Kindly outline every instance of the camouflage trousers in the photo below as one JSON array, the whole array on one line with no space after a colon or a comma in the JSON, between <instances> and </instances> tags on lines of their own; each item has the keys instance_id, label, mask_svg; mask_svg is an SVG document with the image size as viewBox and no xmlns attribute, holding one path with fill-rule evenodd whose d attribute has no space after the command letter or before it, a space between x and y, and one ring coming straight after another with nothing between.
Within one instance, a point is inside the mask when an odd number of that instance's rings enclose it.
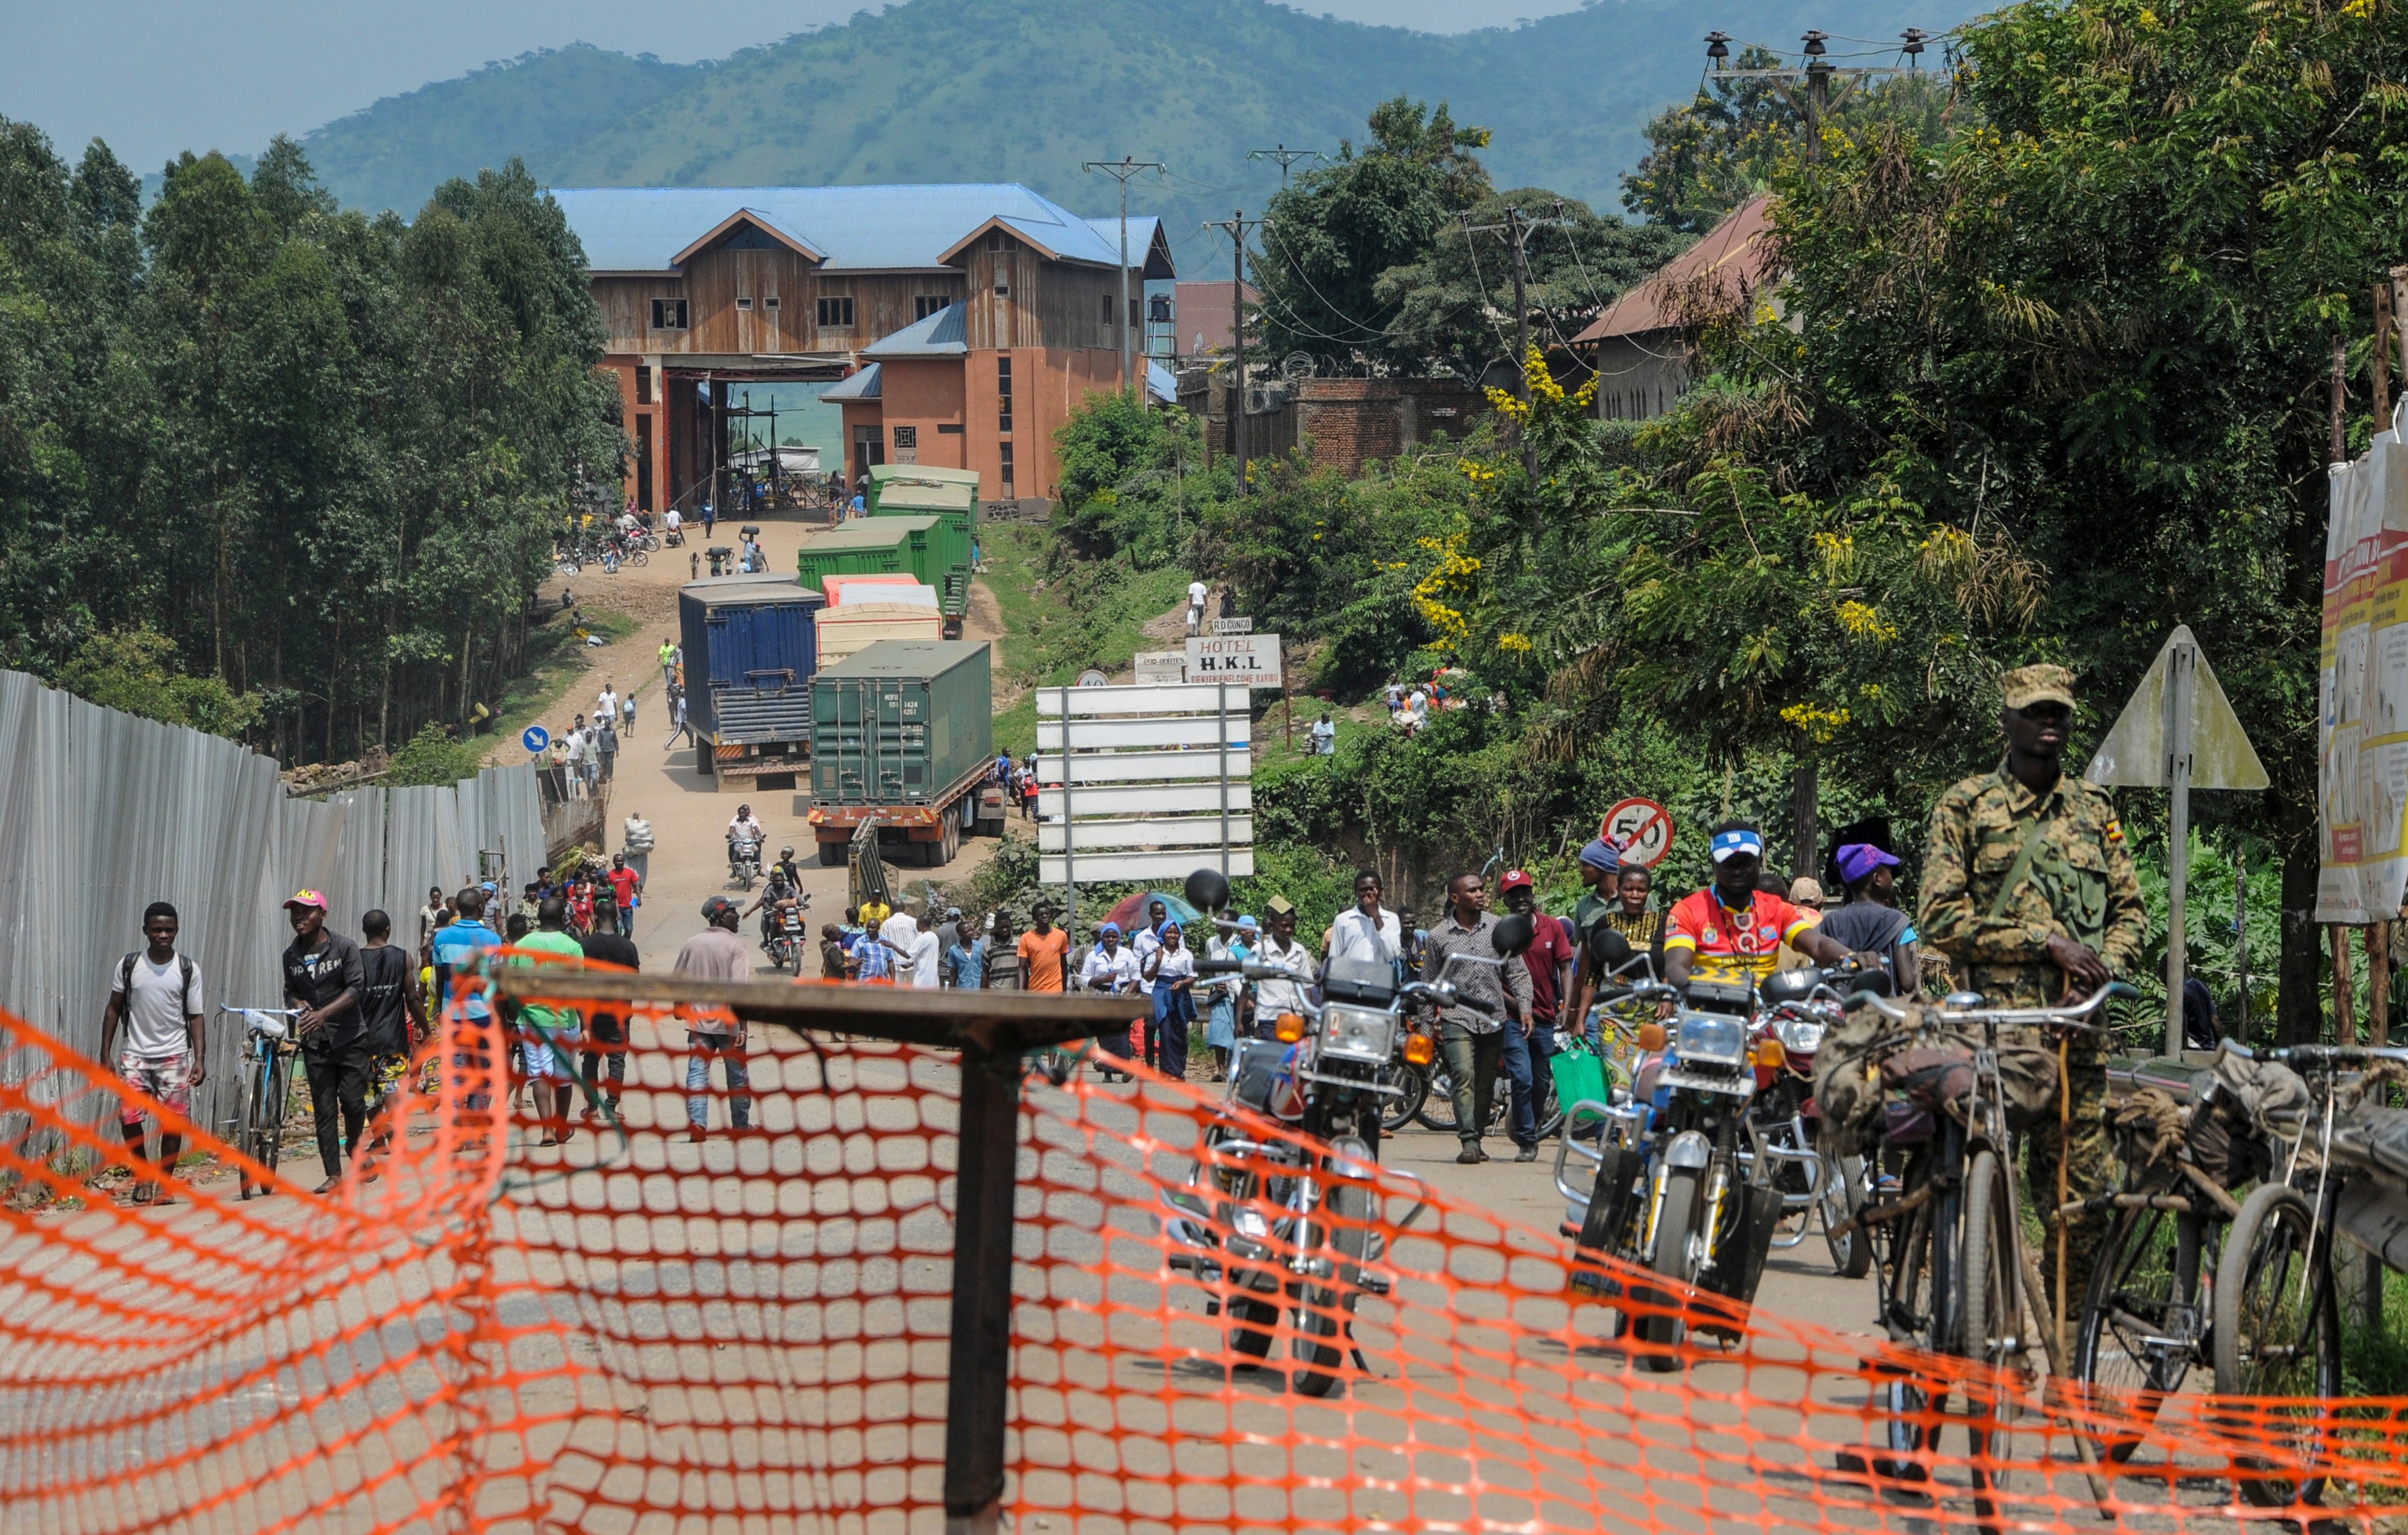
<instances>
[{"instance_id":1,"label":"camouflage trousers","mask_svg":"<svg viewBox=\"0 0 2408 1535\"><path fill-rule=\"evenodd\" d=\"M2062 1157L2066 1175L2066 1198L2071 1201L2114 1190L2118 1173L2106 1117L2108 1096L2104 1064L2095 1045L2078 1040L2071 1048L2068 1065L2071 1107L2070 1125L2050 1117L2025 1131L2029 1207L2042 1212L2045 1236L2038 1258L2050 1309L2057 1312L2057 1264L2059 1225L2066 1225L2065 1335L2071 1339L2111 1216L2106 1213L2083 1213L2062 1223L2057 1214L2058 1167Z\"/></svg>"}]
</instances>

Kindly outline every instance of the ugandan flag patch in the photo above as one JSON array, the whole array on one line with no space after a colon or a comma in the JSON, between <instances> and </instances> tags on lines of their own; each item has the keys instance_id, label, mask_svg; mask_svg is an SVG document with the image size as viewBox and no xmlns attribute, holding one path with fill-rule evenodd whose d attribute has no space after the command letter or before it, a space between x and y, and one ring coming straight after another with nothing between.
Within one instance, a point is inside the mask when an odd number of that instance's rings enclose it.
<instances>
[{"instance_id":1,"label":"ugandan flag patch","mask_svg":"<svg viewBox=\"0 0 2408 1535\"><path fill-rule=\"evenodd\" d=\"M2123 843L2124 838L2119 819L2111 819L2106 825L2106 839L2110 844Z\"/></svg>"}]
</instances>

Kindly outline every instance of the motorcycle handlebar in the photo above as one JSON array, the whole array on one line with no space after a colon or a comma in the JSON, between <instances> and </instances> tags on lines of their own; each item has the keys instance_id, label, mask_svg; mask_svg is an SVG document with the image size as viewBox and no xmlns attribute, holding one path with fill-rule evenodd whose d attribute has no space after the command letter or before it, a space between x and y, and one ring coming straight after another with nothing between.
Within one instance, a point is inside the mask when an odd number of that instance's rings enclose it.
<instances>
[{"instance_id":1,"label":"motorcycle handlebar","mask_svg":"<svg viewBox=\"0 0 2408 1535\"><path fill-rule=\"evenodd\" d=\"M1241 974L1246 968L1244 962L1232 959L1199 959L1195 962L1195 973L1198 976Z\"/></svg>"}]
</instances>

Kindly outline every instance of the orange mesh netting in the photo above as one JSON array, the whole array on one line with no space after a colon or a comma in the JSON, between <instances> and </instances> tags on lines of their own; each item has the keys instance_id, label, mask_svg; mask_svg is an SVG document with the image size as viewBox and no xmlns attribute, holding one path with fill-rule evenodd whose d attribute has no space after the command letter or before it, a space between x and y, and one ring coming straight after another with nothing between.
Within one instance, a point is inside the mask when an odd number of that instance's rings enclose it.
<instances>
[{"instance_id":1,"label":"orange mesh netting","mask_svg":"<svg viewBox=\"0 0 2408 1535\"><path fill-rule=\"evenodd\" d=\"M622 1121L545 1147L499 1050L454 1010L439 1091L404 1100L382 1175L318 1200L283 1183L273 1198L238 1201L232 1180L195 1186L171 1210L113 1207L60 1167L125 1162L122 1146L87 1129L114 1080L15 1019L0 1020L0 1138L14 1187L0 1265L0 1531L538 1529L614 1532L940 1529L958 1057L939 1050L752 1028L745 1137L724 1134L735 1103L716 1061L700 1102L713 1135L689 1140L685 1029L639 1007L628 1031ZM1213 1193L1293 1170L1270 1126L1249 1124L1262 1149L1205 1152L1218 1099L1155 1076L1108 1086L1084 1072L1025 1086L1016 1217L1008 1506L1022 1531L2098 1528L2100 1517L2073 1428L2129 1451L2106 1494L2127 1528L2236 1528L2239 1456L2295 1476L2302 1442L2321 1445L2325 1515L2363 1522L2401 1511L2401 1401L2305 1404L2070 1399L2075 1395L1698 1297L1688 1319L1727 1325L1726 1341L1700 1334L1670 1373L1634 1368L1612 1307L1577 1290L1568 1244L1369 1166L1338 1175L1340 1223L1276 1311L1261 1310L1179 1235L1183 1217L1220 1241L1260 1230L1268 1265L1286 1260L1272 1202ZM1861 1469L1896 1459L1912 1485L1876 1488ZM1199 1215L1174 1203L1210 1155Z\"/></svg>"}]
</instances>

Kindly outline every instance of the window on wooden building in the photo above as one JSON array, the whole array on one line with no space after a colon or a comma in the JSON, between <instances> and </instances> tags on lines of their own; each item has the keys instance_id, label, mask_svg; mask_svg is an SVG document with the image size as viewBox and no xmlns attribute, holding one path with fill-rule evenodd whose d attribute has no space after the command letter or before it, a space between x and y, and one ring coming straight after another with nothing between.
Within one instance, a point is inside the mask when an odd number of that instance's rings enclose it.
<instances>
[{"instance_id":1,"label":"window on wooden building","mask_svg":"<svg viewBox=\"0 0 2408 1535\"><path fill-rule=\"evenodd\" d=\"M915 320L923 320L940 312L953 303L948 295L936 294L932 295L916 295L914 299Z\"/></svg>"},{"instance_id":2,"label":"window on wooden building","mask_svg":"<svg viewBox=\"0 0 2408 1535\"><path fill-rule=\"evenodd\" d=\"M751 311L753 307L753 299L749 295L739 295L736 302L737 308L740 311Z\"/></svg>"},{"instance_id":3,"label":"window on wooden building","mask_svg":"<svg viewBox=\"0 0 2408 1535\"><path fill-rule=\"evenodd\" d=\"M823 328L852 328L855 322L854 298L848 294L833 294L820 296L817 302L817 323Z\"/></svg>"},{"instance_id":4,"label":"window on wooden building","mask_svg":"<svg viewBox=\"0 0 2408 1535\"><path fill-rule=\"evenodd\" d=\"M1113 315L1114 306L1111 294L1102 294L1102 323L1107 328L1113 324Z\"/></svg>"},{"instance_id":5,"label":"window on wooden building","mask_svg":"<svg viewBox=\"0 0 2408 1535\"><path fill-rule=\"evenodd\" d=\"M1009 442L1000 444L1000 460L999 465L1000 478L1005 498L1013 498L1016 495L1014 487L1014 470L1013 445Z\"/></svg>"},{"instance_id":6,"label":"window on wooden building","mask_svg":"<svg viewBox=\"0 0 2408 1535\"><path fill-rule=\"evenodd\" d=\"M999 433L1010 434L1012 429L1012 380L1011 357L1008 352L997 356L997 385Z\"/></svg>"},{"instance_id":7,"label":"window on wooden building","mask_svg":"<svg viewBox=\"0 0 2408 1535\"><path fill-rule=\"evenodd\" d=\"M651 300L651 328L655 329L669 329L681 330L689 328L687 299L655 297Z\"/></svg>"},{"instance_id":8,"label":"window on wooden building","mask_svg":"<svg viewBox=\"0 0 2408 1535\"><path fill-rule=\"evenodd\" d=\"M654 403L652 369L648 366L639 366L636 369L636 398L638 405L650 405Z\"/></svg>"}]
</instances>

